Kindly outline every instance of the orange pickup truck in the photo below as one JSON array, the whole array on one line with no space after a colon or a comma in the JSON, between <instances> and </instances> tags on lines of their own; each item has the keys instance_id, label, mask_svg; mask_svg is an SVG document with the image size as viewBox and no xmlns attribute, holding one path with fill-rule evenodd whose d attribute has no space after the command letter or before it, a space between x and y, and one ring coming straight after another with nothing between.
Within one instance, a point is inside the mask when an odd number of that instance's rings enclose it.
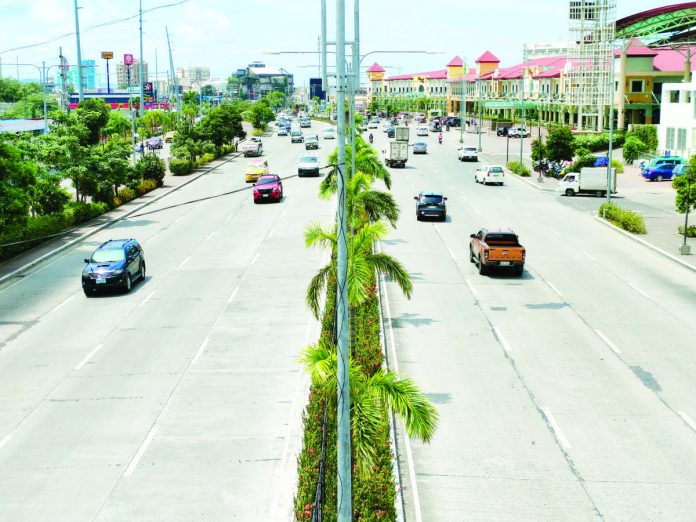
<instances>
[{"instance_id":1,"label":"orange pickup truck","mask_svg":"<svg viewBox=\"0 0 696 522\"><path fill-rule=\"evenodd\" d=\"M510 228L484 228L475 234L471 234L470 247L470 261L477 265L479 273L483 275L491 268L501 268L513 270L515 274L521 276L523 272L526 252L524 247L519 244L518 237Z\"/></svg>"}]
</instances>

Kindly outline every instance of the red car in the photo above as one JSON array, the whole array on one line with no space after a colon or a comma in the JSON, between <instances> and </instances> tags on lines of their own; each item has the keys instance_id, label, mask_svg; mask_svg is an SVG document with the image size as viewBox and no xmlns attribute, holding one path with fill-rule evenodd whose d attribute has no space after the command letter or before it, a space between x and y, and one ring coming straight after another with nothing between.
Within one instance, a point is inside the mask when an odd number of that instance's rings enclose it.
<instances>
[{"instance_id":1,"label":"red car","mask_svg":"<svg viewBox=\"0 0 696 522\"><path fill-rule=\"evenodd\" d=\"M263 201L270 201L280 202L283 195L282 181L278 175L264 175L259 178L253 187L253 193L254 203L259 203Z\"/></svg>"}]
</instances>

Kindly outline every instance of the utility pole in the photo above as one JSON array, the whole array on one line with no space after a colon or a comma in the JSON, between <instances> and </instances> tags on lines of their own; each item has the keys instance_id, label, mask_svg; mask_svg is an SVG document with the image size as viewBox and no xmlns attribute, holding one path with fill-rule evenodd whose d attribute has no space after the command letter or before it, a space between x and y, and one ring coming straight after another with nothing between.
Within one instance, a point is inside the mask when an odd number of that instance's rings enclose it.
<instances>
[{"instance_id":1,"label":"utility pole","mask_svg":"<svg viewBox=\"0 0 696 522\"><path fill-rule=\"evenodd\" d=\"M349 318L347 283L347 245L345 132L346 128L345 101L345 92L347 86L345 48L345 0L336 0L336 50L338 163L337 168L338 176L337 185L338 193L337 240L337 284L338 288L337 305L337 352L338 356L337 389L338 406L337 419L337 461L338 479L337 486L338 522L352 522L352 478L349 363L350 353L348 340Z\"/></svg>"},{"instance_id":2,"label":"utility pole","mask_svg":"<svg viewBox=\"0 0 696 522\"><path fill-rule=\"evenodd\" d=\"M359 23L360 25L359 11L360 7L359 0L354 0L354 36L352 50L352 71L353 77L351 99L351 176L355 176L356 160L356 136L357 134L355 112L355 98L360 86L360 40Z\"/></svg>"},{"instance_id":3,"label":"utility pole","mask_svg":"<svg viewBox=\"0 0 696 522\"><path fill-rule=\"evenodd\" d=\"M464 94L465 84L466 70L467 66L465 57L465 59L462 71L462 76L460 84L460 105L459 109L460 119L460 132L459 143L463 146L463 138L465 111L465 101Z\"/></svg>"},{"instance_id":4,"label":"utility pole","mask_svg":"<svg viewBox=\"0 0 696 522\"><path fill-rule=\"evenodd\" d=\"M158 57L157 50L155 47L155 73L153 85L153 95L158 92ZM154 101L157 101L156 97Z\"/></svg>"},{"instance_id":5,"label":"utility pole","mask_svg":"<svg viewBox=\"0 0 696 522\"><path fill-rule=\"evenodd\" d=\"M82 72L81 51L80 39L79 22L78 9L77 0L74 0L74 6L75 24L76 36L77 58L78 80L78 86L79 102L83 101L84 97L83 86L83 76Z\"/></svg>"},{"instance_id":6,"label":"utility pole","mask_svg":"<svg viewBox=\"0 0 696 522\"><path fill-rule=\"evenodd\" d=\"M145 79L144 74L143 42L142 31L142 0L139 0L139 48L140 52L139 75L139 81L140 87L139 89L140 101L138 113L141 118L144 113L144 107L145 103L144 96L144 83Z\"/></svg>"},{"instance_id":7,"label":"utility pole","mask_svg":"<svg viewBox=\"0 0 696 522\"><path fill-rule=\"evenodd\" d=\"M67 112L69 111L69 100L67 90L67 71L66 60L62 52L62 45L59 49L59 58L60 68L59 66L61 81L61 105L63 110Z\"/></svg>"},{"instance_id":8,"label":"utility pole","mask_svg":"<svg viewBox=\"0 0 696 522\"><path fill-rule=\"evenodd\" d=\"M173 90L173 94L176 98L177 102L177 124L180 120L180 116L181 108L180 99L175 71L173 62L173 58L171 49L171 45L167 27L165 27L169 55L170 73L171 83ZM170 104L171 102L171 96L170 98Z\"/></svg>"},{"instance_id":9,"label":"utility pole","mask_svg":"<svg viewBox=\"0 0 696 522\"><path fill-rule=\"evenodd\" d=\"M615 59L612 47L611 62L612 63L611 70L611 86L609 90L610 94L609 99L610 104L609 115L609 138L607 160L608 158L607 173L607 191L606 195L607 199L607 203L611 202L612 176L613 147L614 117L614 91Z\"/></svg>"},{"instance_id":10,"label":"utility pole","mask_svg":"<svg viewBox=\"0 0 696 522\"><path fill-rule=\"evenodd\" d=\"M521 76L521 89L520 93L521 105L521 124L520 147L520 157L519 162L521 167L524 165L523 160L523 153L524 139L526 130L525 121L525 112L524 89L524 69L522 69Z\"/></svg>"},{"instance_id":11,"label":"utility pole","mask_svg":"<svg viewBox=\"0 0 696 522\"><path fill-rule=\"evenodd\" d=\"M43 109L44 130L44 134L48 133L47 122L47 103L46 96L47 72L45 64L45 60L42 63L41 77L42 75L41 81L42 87Z\"/></svg>"}]
</instances>

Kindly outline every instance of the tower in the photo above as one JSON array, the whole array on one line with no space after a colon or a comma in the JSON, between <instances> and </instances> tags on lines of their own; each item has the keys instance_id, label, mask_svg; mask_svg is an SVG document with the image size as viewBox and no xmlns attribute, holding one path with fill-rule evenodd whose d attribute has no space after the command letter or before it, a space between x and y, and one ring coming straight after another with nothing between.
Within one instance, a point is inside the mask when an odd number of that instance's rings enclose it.
<instances>
[{"instance_id":1,"label":"tower","mask_svg":"<svg viewBox=\"0 0 696 522\"><path fill-rule=\"evenodd\" d=\"M602 131L605 124L607 108L613 101L614 82L613 71L616 9L616 0L570 0L569 5L569 24L570 38L575 44L571 49L566 78L566 102L575 108L575 120L578 130Z\"/></svg>"}]
</instances>

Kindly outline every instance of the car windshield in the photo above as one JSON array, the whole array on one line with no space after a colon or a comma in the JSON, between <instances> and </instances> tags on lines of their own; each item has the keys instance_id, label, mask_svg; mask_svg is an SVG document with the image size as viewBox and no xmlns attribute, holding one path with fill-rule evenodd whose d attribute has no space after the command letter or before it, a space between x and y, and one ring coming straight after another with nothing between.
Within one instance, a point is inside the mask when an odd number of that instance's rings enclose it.
<instances>
[{"instance_id":1,"label":"car windshield","mask_svg":"<svg viewBox=\"0 0 696 522\"><path fill-rule=\"evenodd\" d=\"M116 250L116 249L109 250L105 249L95 251L90 260L94 263L102 263L122 261L125 259L125 254L124 250L120 249Z\"/></svg>"},{"instance_id":2,"label":"car windshield","mask_svg":"<svg viewBox=\"0 0 696 522\"><path fill-rule=\"evenodd\" d=\"M318 158L315 156L301 156L300 158L300 162L303 163L316 163L318 162Z\"/></svg>"},{"instance_id":3,"label":"car windshield","mask_svg":"<svg viewBox=\"0 0 696 522\"><path fill-rule=\"evenodd\" d=\"M421 203L432 204L441 204L443 201L443 197L438 195L425 195L421 196Z\"/></svg>"},{"instance_id":4,"label":"car windshield","mask_svg":"<svg viewBox=\"0 0 696 522\"><path fill-rule=\"evenodd\" d=\"M277 181L275 177L273 176L264 176L259 178L256 184L259 185L271 184L275 184Z\"/></svg>"}]
</instances>

